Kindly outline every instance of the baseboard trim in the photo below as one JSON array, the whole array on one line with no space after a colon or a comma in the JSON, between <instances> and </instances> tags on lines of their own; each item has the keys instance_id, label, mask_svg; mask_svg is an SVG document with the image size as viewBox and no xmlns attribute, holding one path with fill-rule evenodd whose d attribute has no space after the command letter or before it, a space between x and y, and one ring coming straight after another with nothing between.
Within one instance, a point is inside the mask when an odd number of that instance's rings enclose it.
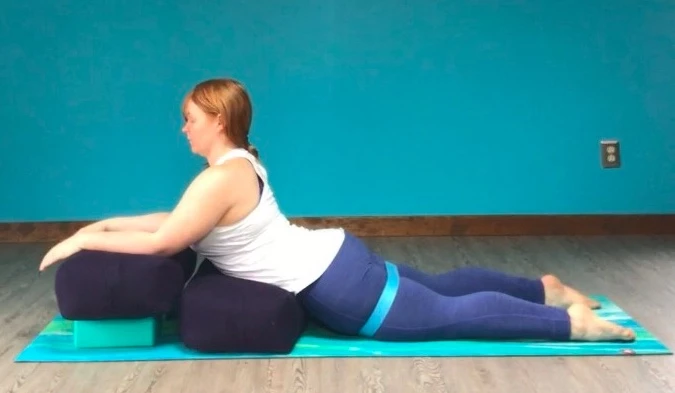
<instances>
[{"instance_id":1,"label":"baseboard trim","mask_svg":"<svg viewBox=\"0 0 675 393\"><path fill-rule=\"evenodd\" d=\"M655 215L495 215L473 216L405 216L292 218L291 222L311 228L342 227L354 234L363 237L436 236L557 236L564 235L577 236L648 235L675 235L675 214ZM58 241L67 237L89 222L81 221L68 222L32 222L0 223L0 242L51 242Z\"/></svg>"}]
</instances>

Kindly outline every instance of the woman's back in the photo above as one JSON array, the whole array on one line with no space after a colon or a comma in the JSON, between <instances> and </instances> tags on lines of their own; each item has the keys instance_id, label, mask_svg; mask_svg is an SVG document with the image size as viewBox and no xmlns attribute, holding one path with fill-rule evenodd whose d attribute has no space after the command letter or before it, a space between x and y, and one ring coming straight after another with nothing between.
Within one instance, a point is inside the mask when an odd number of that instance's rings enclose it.
<instances>
[{"instance_id":1,"label":"woman's back","mask_svg":"<svg viewBox=\"0 0 675 393\"><path fill-rule=\"evenodd\" d=\"M252 166L258 177L260 188L259 201L253 210L241 219L231 224L216 227L192 246L194 250L209 260L223 273L232 276L274 284L296 294L318 278L325 270L337 253L344 239L344 232L341 228L329 229L309 229L293 225L280 210L272 190L269 184L266 170L254 156L244 149L233 149L223 156L213 165L220 165L229 160L238 159L246 159Z\"/></svg>"}]
</instances>

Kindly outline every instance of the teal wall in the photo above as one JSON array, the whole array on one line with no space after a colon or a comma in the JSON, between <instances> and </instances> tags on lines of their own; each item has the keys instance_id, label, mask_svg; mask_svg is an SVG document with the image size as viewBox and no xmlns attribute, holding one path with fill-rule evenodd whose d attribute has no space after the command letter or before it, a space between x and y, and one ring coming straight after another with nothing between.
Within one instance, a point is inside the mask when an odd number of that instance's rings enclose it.
<instances>
[{"instance_id":1,"label":"teal wall","mask_svg":"<svg viewBox=\"0 0 675 393\"><path fill-rule=\"evenodd\" d=\"M585 213L675 213L675 3L662 1L612 0L582 1L402 1L398 0L170 1L35 0L3 2L0 8L0 120L3 128L0 147L0 221L81 220L171 208L203 161L192 155L181 135L179 105L185 91L197 81L218 75L240 78L251 90L256 108L252 140L259 147L284 210L291 216L367 215ZM622 142L623 166L617 170L600 169L599 140L614 137Z\"/></svg>"}]
</instances>

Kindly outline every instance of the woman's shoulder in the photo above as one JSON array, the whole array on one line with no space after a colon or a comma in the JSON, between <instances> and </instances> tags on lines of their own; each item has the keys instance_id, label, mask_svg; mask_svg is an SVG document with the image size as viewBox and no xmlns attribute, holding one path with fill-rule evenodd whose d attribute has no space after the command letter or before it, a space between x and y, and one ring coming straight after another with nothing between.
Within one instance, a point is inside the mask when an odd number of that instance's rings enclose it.
<instances>
[{"instance_id":1,"label":"woman's shoulder","mask_svg":"<svg viewBox=\"0 0 675 393\"><path fill-rule=\"evenodd\" d=\"M231 159L217 165L213 165L203 169L191 182L189 189L198 190L221 200L226 203L232 203L243 198L248 200L251 195L256 195L259 186L255 168L245 159L240 159Z\"/></svg>"},{"instance_id":2,"label":"woman's shoulder","mask_svg":"<svg viewBox=\"0 0 675 393\"><path fill-rule=\"evenodd\" d=\"M227 183L237 183L245 181L252 178L255 179L256 175L256 171L252 163L244 157L234 157L220 164L211 166L204 169L198 177L201 176L212 181L217 181Z\"/></svg>"}]
</instances>

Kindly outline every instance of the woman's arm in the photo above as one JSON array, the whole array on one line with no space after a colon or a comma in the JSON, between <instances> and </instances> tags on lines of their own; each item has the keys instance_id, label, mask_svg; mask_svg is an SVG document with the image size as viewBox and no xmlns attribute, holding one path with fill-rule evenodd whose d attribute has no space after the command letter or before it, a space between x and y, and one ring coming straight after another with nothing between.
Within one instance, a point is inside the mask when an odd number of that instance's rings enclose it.
<instances>
[{"instance_id":1,"label":"woman's arm","mask_svg":"<svg viewBox=\"0 0 675 393\"><path fill-rule=\"evenodd\" d=\"M236 174L219 168L212 168L201 173L190 185L174 210L164 218L158 228L154 231L129 230L121 231L91 232L78 233L52 248L44 258L40 266L40 270L81 250L94 250L125 253L162 255L172 255L186 248L203 237L217 224L233 203L232 193L236 191Z\"/></svg>"},{"instance_id":2,"label":"woman's arm","mask_svg":"<svg viewBox=\"0 0 675 393\"><path fill-rule=\"evenodd\" d=\"M190 185L173 211L164 218L154 217L154 222L147 220L146 224L159 224L154 230L144 231L137 229L83 234L82 243L82 249L142 254L171 255L184 249L204 236L218 223L229 208L231 199L226 197L232 188L230 184L231 178L230 172L217 168L202 172ZM124 225L124 218L116 223ZM152 225L146 225L146 229Z\"/></svg>"},{"instance_id":3,"label":"woman's arm","mask_svg":"<svg viewBox=\"0 0 675 393\"><path fill-rule=\"evenodd\" d=\"M159 212L157 213L153 213L137 216L121 217L117 217L106 220L104 219L106 231L131 231L152 232L156 232L170 215L170 212Z\"/></svg>"},{"instance_id":4,"label":"woman's arm","mask_svg":"<svg viewBox=\"0 0 675 393\"><path fill-rule=\"evenodd\" d=\"M153 232L157 231L170 213L166 212L157 212L148 214L133 216L125 216L110 218L98 221L81 228L77 233L89 233L111 231L130 231Z\"/></svg>"}]
</instances>

